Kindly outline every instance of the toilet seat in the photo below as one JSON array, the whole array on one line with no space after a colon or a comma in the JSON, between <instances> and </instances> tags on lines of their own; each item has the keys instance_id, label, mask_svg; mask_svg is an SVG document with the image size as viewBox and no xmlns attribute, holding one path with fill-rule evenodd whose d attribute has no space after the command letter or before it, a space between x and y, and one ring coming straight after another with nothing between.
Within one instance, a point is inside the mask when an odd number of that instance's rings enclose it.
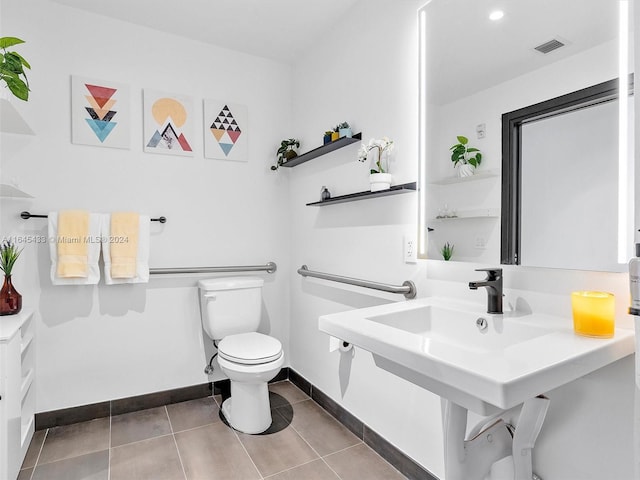
<instances>
[{"instance_id":1,"label":"toilet seat","mask_svg":"<svg viewBox=\"0 0 640 480\"><path fill-rule=\"evenodd\" d=\"M220 358L232 362L243 365L255 365L268 363L278 359L282 354L282 345L278 339L256 332L247 332L249 333L236 334L227 336L220 341L218 345L218 353Z\"/></svg>"}]
</instances>

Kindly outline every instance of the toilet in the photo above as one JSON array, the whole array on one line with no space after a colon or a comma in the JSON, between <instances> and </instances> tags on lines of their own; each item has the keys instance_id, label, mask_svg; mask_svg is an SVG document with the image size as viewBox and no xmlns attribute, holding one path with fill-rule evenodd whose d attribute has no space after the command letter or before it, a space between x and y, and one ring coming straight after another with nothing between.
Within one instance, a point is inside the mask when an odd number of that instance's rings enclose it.
<instances>
[{"instance_id":1,"label":"toilet","mask_svg":"<svg viewBox=\"0 0 640 480\"><path fill-rule=\"evenodd\" d=\"M258 277L242 277L238 276L202 280L198 282L200 295L201 317L204 330L209 337L217 343L218 353L218 364L231 382L231 397L223 402L221 410L228 423L236 430L250 434L258 434L268 429L272 422L267 383L279 373L284 361L284 356L281 343L276 338L256 332L260 322L263 279Z\"/></svg>"}]
</instances>

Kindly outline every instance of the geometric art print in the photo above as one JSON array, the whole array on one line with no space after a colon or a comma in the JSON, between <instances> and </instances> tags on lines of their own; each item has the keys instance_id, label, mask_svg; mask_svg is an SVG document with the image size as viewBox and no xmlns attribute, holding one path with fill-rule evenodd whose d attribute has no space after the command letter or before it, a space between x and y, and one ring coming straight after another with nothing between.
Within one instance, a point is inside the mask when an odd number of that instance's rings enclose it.
<instances>
[{"instance_id":1,"label":"geometric art print","mask_svg":"<svg viewBox=\"0 0 640 480\"><path fill-rule=\"evenodd\" d=\"M145 89L143 106L144 114L144 151L148 153L157 153L173 155L193 156L193 137L194 125L193 102L191 97L157 92Z\"/></svg>"},{"instance_id":2,"label":"geometric art print","mask_svg":"<svg viewBox=\"0 0 640 480\"><path fill-rule=\"evenodd\" d=\"M247 106L216 100L204 100L204 156L207 158L248 162L248 110Z\"/></svg>"},{"instance_id":3,"label":"geometric art print","mask_svg":"<svg viewBox=\"0 0 640 480\"><path fill-rule=\"evenodd\" d=\"M128 86L117 83L90 79L76 76L72 76L72 104L72 143L79 144L130 149L130 99Z\"/></svg>"}]
</instances>

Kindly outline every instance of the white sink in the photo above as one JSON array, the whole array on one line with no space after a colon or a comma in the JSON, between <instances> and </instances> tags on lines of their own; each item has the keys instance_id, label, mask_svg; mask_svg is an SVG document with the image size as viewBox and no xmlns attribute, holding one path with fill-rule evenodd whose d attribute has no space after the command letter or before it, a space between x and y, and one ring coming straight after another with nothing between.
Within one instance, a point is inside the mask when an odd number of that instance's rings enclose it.
<instances>
[{"instance_id":1,"label":"white sink","mask_svg":"<svg viewBox=\"0 0 640 480\"><path fill-rule=\"evenodd\" d=\"M573 330L572 319L537 314L509 313L502 315L486 314L479 306L448 299L430 297L321 316L319 320L320 330L373 353L377 365L424 387L435 393L479 414L487 415L516 406L526 400L590 373L634 352L634 330L617 329L612 339L596 339L577 336ZM479 318L486 319L486 329L480 329L476 324Z\"/></svg>"}]
</instances>

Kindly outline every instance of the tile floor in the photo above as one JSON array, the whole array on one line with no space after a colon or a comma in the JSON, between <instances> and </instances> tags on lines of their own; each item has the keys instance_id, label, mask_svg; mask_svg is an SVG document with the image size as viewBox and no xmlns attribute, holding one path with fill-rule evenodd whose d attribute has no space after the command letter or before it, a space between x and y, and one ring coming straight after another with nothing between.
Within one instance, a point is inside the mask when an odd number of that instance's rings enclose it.
<instances>
[{"instance_id":1,"label":"tile floor","mask_svg":"<svg viewBox=\"0 0 640 480\"><path fill-rule=\"evenodd\" d=\"M36 432L17 480L173 480L249 480L258 479L281 480L403 480L402 475L289 381L270 384L273 425L262 435L241 434L228 427L219 417L219 396L199 399Z\"/></svg>"}]
</instances>

